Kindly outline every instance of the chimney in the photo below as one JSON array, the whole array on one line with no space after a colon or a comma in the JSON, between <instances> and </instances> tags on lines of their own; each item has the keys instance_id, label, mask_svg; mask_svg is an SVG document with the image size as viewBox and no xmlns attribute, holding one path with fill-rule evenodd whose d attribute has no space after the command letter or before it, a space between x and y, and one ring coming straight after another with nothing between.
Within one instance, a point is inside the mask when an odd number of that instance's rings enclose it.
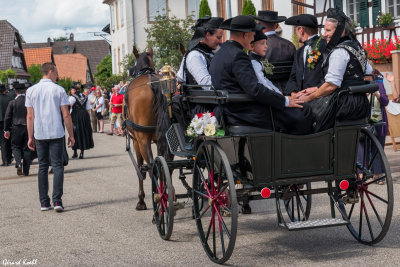
<instances>
[{"instance_id":1,"label":"chimney","mask_svg":"<svg viewBox=\"0 0 400 267\"><path fill-rule=\"evenodd\" d=\"M70 41L73 42L74 40L74 34L72 33L70 33Z\"/></svg>"},{"instance_id":2,"label":"chimney","mask_svg":"<svg viewBox=\"0 0 400 267\"><path fill-rule=\"evenodd\" d=\"M50 47L51 45L51 39L49 36L47 39L47 46Z\"/></svg>"}]
</instances>

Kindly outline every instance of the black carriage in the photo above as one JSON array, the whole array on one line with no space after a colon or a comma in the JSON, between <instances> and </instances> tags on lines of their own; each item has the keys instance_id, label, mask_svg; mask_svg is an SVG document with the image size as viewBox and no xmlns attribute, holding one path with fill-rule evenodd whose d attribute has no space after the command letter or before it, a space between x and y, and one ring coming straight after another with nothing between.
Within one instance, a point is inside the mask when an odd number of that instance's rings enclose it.
<instances>
[{"instance_id":1,"label":"black carriage","mask_svg":"<svg viewBox=\"0 0 400 267\"><path fill-rule=\"evenodd\" d=\"M167 161L161 156L157 157L152 165L152 198L155 222L161 237L166 240L170 238L173 229L174 207L176 199L191 197L193 201L193 214L204 250L210 259L218 264L229 260L234 248L237 231L239 204L245 205L251 200L267 198L275 199L278 222L279 226L290 231L323 227L346 226L354 237L361 243L371 245L381 241L389 229L393 207L393 187L389 164L382 147L369 129L371 125L366 119L357 121L336 121L334 128L318 133L300 136L286 134L248 126L224 126L227 135L223 137L213 137L199 136L189 143L180 124L174 123L166 134L170 151L180 159ZM229 95L226 91L206 90L196 90L189 87L182 96L187 103L216 104L223 108L224 104L231 102L248 102L255 101L246 95ZM313 194L327 194L330 205L330 218L309 220ZM179 170L179 177L187 191L183 194L176 194L172 185L171 174L172 170ZM370 93L378 89L375 83L349 87L344 93ZM384 172L377 176L372 169L377 161L383 166ZM186 182L186 175L193 175L192 185ZM384 188L377 185L378 181L386 181ZM313 184L319 184L318 188L314 188Z\"/></svg>"}]
</instances>

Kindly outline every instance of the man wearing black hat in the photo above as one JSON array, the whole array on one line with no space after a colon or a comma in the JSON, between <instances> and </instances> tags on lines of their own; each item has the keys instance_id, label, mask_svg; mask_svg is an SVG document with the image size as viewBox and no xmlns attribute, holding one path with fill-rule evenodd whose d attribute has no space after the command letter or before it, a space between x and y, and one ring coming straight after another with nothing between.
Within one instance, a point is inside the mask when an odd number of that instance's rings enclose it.
<instances>
[{"instance_id":1,"label":"man wearing black hat","mask_svg":"<svg viewBox=\"0 0 400 267\"><path fill-rule=\"evenodd\" d=\"M27 146L28 142L27 121L26 123L27 110L25 106L25 92L28 87L30 87L30 84L21 84L13 84L14 89L16 93L16 98L9 103L6 113L4 127L4 136L6 139L10 139L10 132L12 132L11 139L12 151L14 155L16 163L17 173L19 175L24 175L28 177L31 160L31 154L30 150ZM20 163L23 162L23 165Z\"/></svg>"},{"instance_id":2,"label":"man wearing black hat","mask_svg":"<svg viewBox=\"0 0 400 267\"><path fill-rule=\"evenodd\" d=\"M306 120L306 114L304 114L298 101L291 97L286 97L267 88L258 81L249 56L242 49L251 50L250 43L254 40L255 32L262 30L262 26L255 23L253 17L241 15L227 20L222 23L220 28L232 31L230 39L224 43L216 54L211 62L210 71L212 83L217 90L227 90L230 94L241 93L245 93L253 97L256 102L251 105L243 105L243 103L229 103L224 106L224 113L226 117L228 125L242 125L253 126L268 129L273 129L269 106L273 108L274 118L276 129L291 133L306 134L311 130L311 121ZM295 107L290 109L284 107Z\"/></svg>"},{"instance_id":3,"label":"man wearing black hat","mask_svg":"<svg viewBox=\"0 0 400 267\"><path fill-rule=\"evenodd\" d=\"M11 99L6 93L6 89L5 85L0 84L0 132L1 130L0 137L0 142L2 158L2 166L7 166L11 164L12 155L11 152L11 144L9 140L5 139L3 133L5 116L7 107Z\"/></svg>"},{"instance_id":4,"label":"man wearing black hat","mask_svg":"<svg viewBox=\"0 0 400 267\"><path fill-rule=\"evenodd\" d=\"M368 100L365 94L344 94L340 99L340 104L337 108L336 113L336 102L339 92L346 89L350 85L363 83L364 78L364 74L372 72L372 67L368 64L365 50L355 38L352 32L352 21L339 9L330 8L327 12L327 19L325 25L325 30L324 37L327 41L327 46L322 67L324 78L321 86L309 88L302 91L297 94L297 98L306 102L310 102L316 122L314 129L316 131L320 131L334 127L335 119L340 120L356 120L366 118L370 112L370 108Z\"/></svg>"},{"instance_id":5,"label":"man wearing black hat","mask_svg":"<svg viewBox=\"0 0 400 267\"><path fill-rule=\"evenodd\" d=\"M293 43L277 35L276 34L275 30L279 27L279 23L286 20L286 16L278 16L278 13L274 11L265 10L263 11L258 11L258 16L252 16L259 21L257 22L264 27L263 31L268 37L268 47L267 52L265 57L269 62L275 66L275 75L271 76L270 78L279 89L283 92L286 86L287 80L290 72L286 72L287 66L292 66L296 49ZM283 72L279 75L277 73L279 72Z\"/></svg>"},{"instance_id":6,"label":"man wearing black hat","mask_svg":"<svg viewBox=\"0 0 400 267\"><path fill-rule=\"evenodd\" d=\"M323 61L322 56L326 47L326 40L319 36L318 35L318 27L320 27L315 16L308 14L301 14L301 15L290 17L285 22L286 25L291 25L295 26L295 32L298 38L299 42L303 43L304 45L296 51L294 61L289 80L284 91L287 96L294 92L295 93L304 89L321 85L321 82L323 75L321 66Z\"/></svg>"}]
</instances>

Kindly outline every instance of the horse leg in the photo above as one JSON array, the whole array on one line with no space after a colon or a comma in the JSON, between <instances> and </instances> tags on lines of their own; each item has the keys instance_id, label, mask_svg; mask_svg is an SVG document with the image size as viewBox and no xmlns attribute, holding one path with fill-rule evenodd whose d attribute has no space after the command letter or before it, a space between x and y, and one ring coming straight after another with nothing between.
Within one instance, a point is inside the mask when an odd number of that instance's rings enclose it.
<instances>
[{"instance_id":1,"label":"horse leg","mask_svg":"<svg viewBox=\"0 0 400 267\"><path fill-rule=\"evenodd\" d=\"M136 210L145 210L147 209L146 205L144 201L145 194L144 193L143 184L143 180L139 178L138 177L139 183L139 189L138 196L139 200L136 207ZM143 165L143 159L142 155L140 151L139 144L137 140L133 139L133 143L136 154L138 166L140 170ZM146 174L146 173L142 171L141 172L141 173L144 179Z\"/></svg>"}]
</instances>

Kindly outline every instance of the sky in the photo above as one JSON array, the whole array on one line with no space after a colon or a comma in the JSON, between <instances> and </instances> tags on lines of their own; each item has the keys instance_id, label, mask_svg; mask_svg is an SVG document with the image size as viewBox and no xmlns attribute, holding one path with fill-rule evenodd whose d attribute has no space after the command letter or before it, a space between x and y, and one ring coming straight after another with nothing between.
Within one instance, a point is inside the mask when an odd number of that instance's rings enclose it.
<instances>
[{"instance_id":1,"label":"sky","mask_svg":"<svg viewBox=\"0 0 400 267\"><path fill-rule=\"evenodd\" d=\"M75 40L86 40L101 39L101 37L95 37L92 32L100 32L109 22L109 6L102 3L104 0L0 0L0 20L6 20L19 30L24 39L28 43L43 42L47 42L47 38L64 37L73 31Z\"/></svg>"}]
</instances>

